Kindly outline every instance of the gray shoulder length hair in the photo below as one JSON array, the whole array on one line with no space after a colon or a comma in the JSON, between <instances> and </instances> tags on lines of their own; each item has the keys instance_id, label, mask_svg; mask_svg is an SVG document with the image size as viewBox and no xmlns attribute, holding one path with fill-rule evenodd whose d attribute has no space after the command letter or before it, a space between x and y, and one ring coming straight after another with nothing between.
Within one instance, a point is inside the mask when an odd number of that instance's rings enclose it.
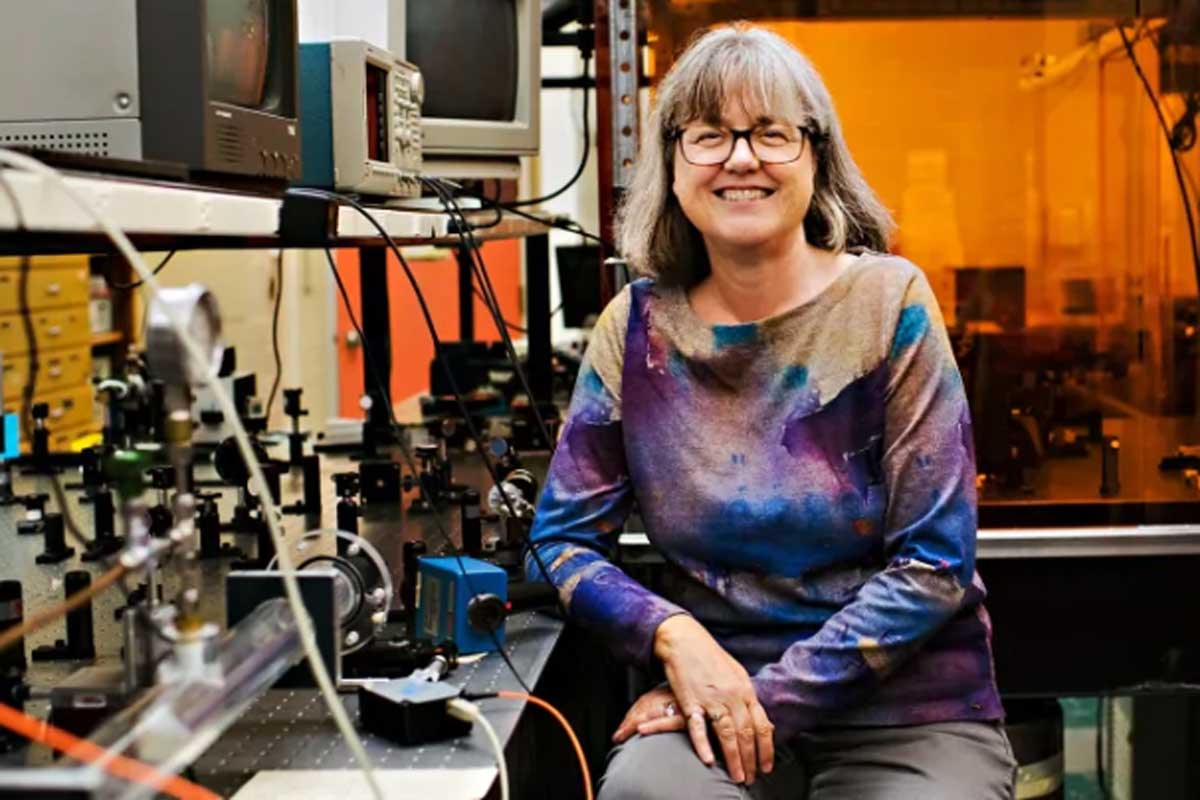
<instances>
[{"instance_id":1,"label":"gray shoulder length hair","mask_svg":"<svg viewBox=\"0 0 1200 800\"><path fill-rule=\"evenodd\" d=\"M618 247L633 269L667 286L693 286L709 274L710 268L702 237L684 214L671 188L676 132L680 126L696 120L719 122L726 99L741 100L752 119L763 117L793 121L807 129L815 160L814 194L803 223L808 243L835 252L862 248L884 252L894 225L889 213L866 182L848 150L828 90L809 60L782 36L740 21L701 33L673 65L658 87L656 104L650 114L627 194L616 220Z\"/></svg>"}]
</instances>

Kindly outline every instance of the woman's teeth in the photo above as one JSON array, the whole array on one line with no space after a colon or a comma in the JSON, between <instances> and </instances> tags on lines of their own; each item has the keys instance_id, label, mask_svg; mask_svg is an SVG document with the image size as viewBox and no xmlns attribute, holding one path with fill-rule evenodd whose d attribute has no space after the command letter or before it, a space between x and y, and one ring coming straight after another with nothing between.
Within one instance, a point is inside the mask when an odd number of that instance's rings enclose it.
<instances>
[{"instance_id":1,"label":"woman's teeth","mask_svg":"<svg viewBox=\"0 0 1200 800\"><path fill-rule=\"evenodd\" d=\"M744 201L764 199L771 193L764 189L752 188L745 188L743 189L725 189L718 192L718 196L725 200L732 201Z\"/></svg>"}]
</instances>

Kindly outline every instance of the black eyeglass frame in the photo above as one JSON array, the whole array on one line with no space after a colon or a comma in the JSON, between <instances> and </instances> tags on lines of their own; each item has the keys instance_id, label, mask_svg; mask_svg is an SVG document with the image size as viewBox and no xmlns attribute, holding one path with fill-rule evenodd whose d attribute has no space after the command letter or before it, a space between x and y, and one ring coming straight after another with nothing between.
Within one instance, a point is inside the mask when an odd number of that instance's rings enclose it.
<instances>
[{"instance_id":1,"label":"black eyeglass frame","mask_svg":"<svg viewBox=\"0 0 1200 800\"><path fill-rule=\"evenodd\" d=\"M709 163L696 163L687 158L682 140L685 129L677 126L667 139L678 144L680 155L686 163L696 166L717 166L725 164L733 154L739 139L745 139L752 155L762 164L784 164L793 163L801 158L804 152L804 144L806 140L811 140L814 144L818 138L817 132L804 125L796 125L801 134L800 148L796 156L785 161L768 161L761 158L754 147L751 135L758 127L738 129L727 128L732 136L728 152L722 160Z\"/></svg>"}]
</instances>

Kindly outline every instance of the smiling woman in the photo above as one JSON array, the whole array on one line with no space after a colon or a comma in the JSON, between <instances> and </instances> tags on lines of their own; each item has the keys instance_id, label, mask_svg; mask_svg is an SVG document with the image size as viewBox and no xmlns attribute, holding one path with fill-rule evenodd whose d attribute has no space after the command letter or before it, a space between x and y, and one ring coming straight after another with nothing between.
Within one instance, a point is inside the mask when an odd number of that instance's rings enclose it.
<instances>
[{"instance_id":1,"label":"smiling woman","mask_svg":"<svg viewBox=\"0 0 1200 800\"><path fill-rule=\"evenodd\" d=\"M975 565L976 503L969 413L938 306L920 268L884 253L892 222L850 158L826 89L808 61L787 42L761 29L741 25L709 31L692 44L662 81L618 231L625 254L645 276L614 298L596 325L531 534L570 612L631 662L662 667L668 682L637 701L613 738L618 744L601 784L601 798L778 798L782 800L882 800L896 797L997 799L1011 797L1014 766L991 664L990 626ZM671 566L657 594L634 582L608 559L614 540L636 497L650 542Z\"/></svg>"},{"instance_id":2,"label":"smiling woman","mask_svg":"<svg viewBox=\"0 0 1200 800\"><path fill-rule=\"evenodd\" d=\"M785 40L757 28L726 28L688 49L673 66L669 78L660 84L626 202L620 212L618 231L621 252L645 274L654 276L660 285L691 285L711 270L702 238L670 187L680 176L676 166L720 167L727 159L692 158L680 148L685 128L697 135L707 129L750 127L763 131L794 126L801 130L800 153L793 157L759 159L764 166L757 177L801 160L812 175L800 217L807 242L834 252L860 247L885 252L893 225L889 214L866 183L849 152L829 94L813 66ZM751 155L765 155L759 136L744 148ZM746 124L729 124L728 113L737 114ZM729 137L731 154L743 137Z\"/></svg>"}]
</instances>

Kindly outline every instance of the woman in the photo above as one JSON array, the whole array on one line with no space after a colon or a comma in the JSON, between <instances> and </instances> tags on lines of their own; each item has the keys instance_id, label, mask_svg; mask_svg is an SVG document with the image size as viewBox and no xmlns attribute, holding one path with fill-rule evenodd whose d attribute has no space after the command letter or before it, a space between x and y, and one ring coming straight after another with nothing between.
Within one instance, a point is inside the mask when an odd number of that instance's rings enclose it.
<instances>
[{"instance_id":1,"label":"woman","mask_svg":"<svg viewBox=\"0 0 1200 800\"><path fill-rule=\"evenodd\" d=\"M983 799L1011 797L1014 767L993 674L984 589L974 569L976 522L975 472L968 407L935 298L919 268L884 252L891 223L847 152L828 94L811 64L780 36L738 24L708 32L694 42L662 81L619 227L620 245L634 267L653 278L627 286L607 307L596 327L536 517L532 541L573 616L596 630L630 661L664 668L668 683L640 697L618 729L600 798ZM616 533L636 499L651 543L668 563L661 597L634 582L609 560Z\"/></svg>"}]
</instances>

